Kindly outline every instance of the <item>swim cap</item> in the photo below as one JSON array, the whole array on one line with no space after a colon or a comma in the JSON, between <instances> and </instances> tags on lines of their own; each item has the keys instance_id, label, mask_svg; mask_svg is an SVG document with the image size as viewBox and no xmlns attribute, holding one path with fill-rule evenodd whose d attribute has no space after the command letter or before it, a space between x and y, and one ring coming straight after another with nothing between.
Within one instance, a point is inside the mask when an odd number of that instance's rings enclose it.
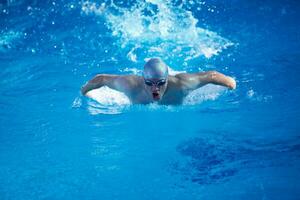
<instances>
[{"instance_id":1,"label":"swim cap","mask_svg":"<svg viewBox=\"0 0 300 200\"><path fill-rule=\"evenodd\" d=\"M168 76L168 66L159 58L150 58L152 59L148 60L144 66L144 68L143 77L146 79L156 78L161 79L166 79Z\"/></svg>"}]
</instances>

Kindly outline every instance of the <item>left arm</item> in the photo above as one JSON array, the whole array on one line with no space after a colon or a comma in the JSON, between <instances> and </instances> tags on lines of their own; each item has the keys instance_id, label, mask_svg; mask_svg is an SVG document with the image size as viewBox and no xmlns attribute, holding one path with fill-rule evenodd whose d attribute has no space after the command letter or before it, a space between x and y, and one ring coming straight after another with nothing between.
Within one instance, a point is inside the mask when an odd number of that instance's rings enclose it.
<instances>
[{"instance_id":1,"label":"left arm","mask_svg":"<svg viewBox=\"0 0 300 200\"><path fill-rule=\"evenodd\" d=\"M231 77L225 75L216 71L206 71L208 72L203 72L190 74L186 73L177 74L176 77L180 79L182 83L183 87L189 90L193 90L203 86L210 83L212 84L224 86L229 88L230 89L235 89L236 87L236 81Z\"/></svg>"}]
</instances>

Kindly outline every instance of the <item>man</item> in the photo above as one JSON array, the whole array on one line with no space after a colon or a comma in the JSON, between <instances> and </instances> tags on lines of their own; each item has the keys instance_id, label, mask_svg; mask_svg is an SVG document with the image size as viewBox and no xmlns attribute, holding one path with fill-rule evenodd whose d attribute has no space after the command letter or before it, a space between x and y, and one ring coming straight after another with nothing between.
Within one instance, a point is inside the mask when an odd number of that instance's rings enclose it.
<instances>
[{"instance_id":1,"label":"man","mask_svg":"<svg viewBox=\"0 0 300 200\"><path fill-rule=\"evenodd\" d=\"M173 76L168 74L168 67L160 58L151 58L144 66L143 76L129 75L117 75L101 74L97 75L81 88L81 92L85 95L91 90L99 88L103 86L107 86L112 89L122 92L128 96L132 103L137 104L147 104L153 102L157 102L160 104L181 104L189 92L210 83L227 87L230 89L236 89L236 83L234 79L215 71L211 71L195 73L180 73Z\"/></svg>"}]
</instances>

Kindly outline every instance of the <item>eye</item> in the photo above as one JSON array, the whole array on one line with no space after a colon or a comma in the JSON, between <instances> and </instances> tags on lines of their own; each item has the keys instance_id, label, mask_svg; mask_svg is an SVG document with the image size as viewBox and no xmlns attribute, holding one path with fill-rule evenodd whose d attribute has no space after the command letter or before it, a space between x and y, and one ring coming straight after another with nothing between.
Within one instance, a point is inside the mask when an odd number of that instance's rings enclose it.
<instances>
[{"instance_id":1,"label":"eye","mask_svg":"<svg viewBox=\"0 0 300 200\"><path fill-rule=\"evenodd\" d=\"M156 83L158 84L156 85L161 86L163 85L167 82L164 80L162 80Z\"/></svg>"},{"instance_id":2,"label":"eye","mask_svg":"<svg viewBox=\"0 0 300 200\"><path fill-rule=\"evenodd\" d=\"M151 86L154 84L150 81L147 81L146 79L145 83L146 85Z\"/></svg>"}]
</instances>

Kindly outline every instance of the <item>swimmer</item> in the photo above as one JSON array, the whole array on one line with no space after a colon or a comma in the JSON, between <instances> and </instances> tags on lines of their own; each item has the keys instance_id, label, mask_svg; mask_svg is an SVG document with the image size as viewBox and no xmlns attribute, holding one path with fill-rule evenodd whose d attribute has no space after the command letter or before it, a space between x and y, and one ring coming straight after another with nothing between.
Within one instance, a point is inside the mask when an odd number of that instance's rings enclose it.
<instances>
[{"instance_id":1,"label":"swimmer","mask_svg":"<svg viewBox=\"0 0 300 200\"><path fill-rule=\"evenodd\" d=\"M234 79L216 71L211 71L195 73L180 73L173 76L168 74L168 66L159 58L152 58L144 65L143 76L131 75L121 75L99 74L85 84L81 89L82 94L88 96L88 92L103 86L107 86L112 89L122 92L128 97L133 104L146 104L154 102L161 104L173 105L176 104L181 104L190 91L197 89L207 84L212 84L224 86L230 89L236 89L236 83Z\"/></svg>"}]
</instances>

